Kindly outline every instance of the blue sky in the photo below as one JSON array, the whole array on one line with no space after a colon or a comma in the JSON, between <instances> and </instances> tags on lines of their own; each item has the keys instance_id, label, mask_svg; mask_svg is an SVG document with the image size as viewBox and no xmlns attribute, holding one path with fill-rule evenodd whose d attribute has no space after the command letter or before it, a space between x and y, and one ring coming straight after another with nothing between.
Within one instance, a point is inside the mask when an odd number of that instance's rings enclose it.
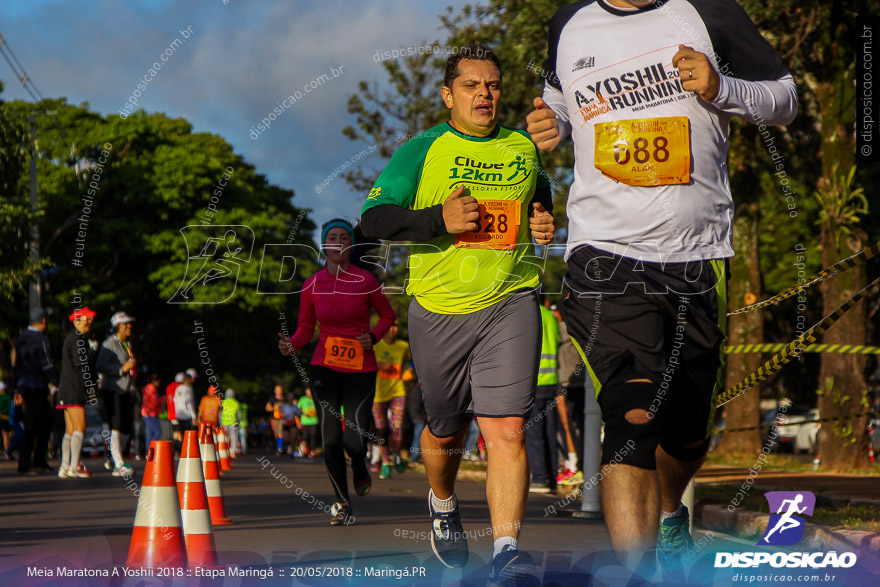
<instances>
[{"instance_id":1,"label":"blue sky","mask_svg":"<svg viewBox=\"0 0 880 587\"><path fill-rule=\"evenodd\" d=\"M346 102L361 80L384 83L383 69L373 58L376 52L445 39L438 16L449 6L459 9L465 0L376 0L361 3L339 0L308 2L300 0L99 1L5 0L0 3L0 31L45 97L66 97L73 105L85 102L102 114L118 113L151 67L188 26L193 33L168 58L137 99L139 108L189 120L196 130L219 134L273 183L295 191L294 204L313 209L312 217L319 223L337 215L358 216L365 195L353 193L343 179L335 178L318 195L314 189L338 167L369 146L343 137L340 129L354 121L346 110ZM254 140L249 131L285 99L326 73L332 77L332 67L343 73L304 94ZM4 99L29 99L4 61L0 60L0 78L5 82ZM378 169L383 163L372 154L361 161Z\"/></svg>"}]
</instances>

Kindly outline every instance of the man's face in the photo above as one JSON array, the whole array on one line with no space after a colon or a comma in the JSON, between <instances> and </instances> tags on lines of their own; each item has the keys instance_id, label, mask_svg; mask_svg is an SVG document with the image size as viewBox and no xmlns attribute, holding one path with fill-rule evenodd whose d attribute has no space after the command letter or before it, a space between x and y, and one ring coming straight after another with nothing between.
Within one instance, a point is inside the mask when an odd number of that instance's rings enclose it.
<instances>
[{"instance_id":1,"label":"man's face","mask_svg":"<svg viewBox=\"0 0 880 587\"><path fill-rule=\"evenodd\" d=\"M460 132L479 137L487 136L493 132L498 118L502 88L500 71L491 61L463 59L458 65L458 76L454 80L451 88L443 86L441 93L446 106L451 109L451 120L453 127Z\"/></svg>"},{"instance_id":2,"label":"man's face","mask_svg":"<svg viewBox=\"0 0 880 587\"><path fill-rule=\"evenodd\" d=\"M120 340L124 341L130 338L132 331L133 327L132 323L128 322L130 323L120 324L118 331L118 336Z\"/></svg>"},{"instance_id":3,"label":"man's face","mask_svg":"<svg viewBox=\"0 0 880 587\"><path fill-rule=\"evenodd\" d=\"M283 399L283 387L279 385L277 385L274 390L275 396L279 399Z\"/></svg>"}]
</instances>

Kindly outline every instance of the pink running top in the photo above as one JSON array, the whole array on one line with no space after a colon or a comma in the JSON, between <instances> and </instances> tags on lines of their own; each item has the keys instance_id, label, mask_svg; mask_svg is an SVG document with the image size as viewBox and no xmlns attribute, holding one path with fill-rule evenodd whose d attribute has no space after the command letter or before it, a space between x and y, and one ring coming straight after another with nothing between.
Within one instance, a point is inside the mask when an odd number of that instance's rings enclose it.
<instances>
[{"instance_id":1,"label":"pink running top","mask_svg":"<svg viewBox=\"0 0 880 587\"><path fill-rule=\"evenodd\" d=\"M365 351L363 367L360 371L342 367L325 365L325 342L328 336L336 336L354 339L365 332L372 332L378 342L397 318L375 277L366 271L351 264L346 271L340 270L339 276L333 276L324 268L306 280L301 294L297 330L290 339L296 352L312 339L316 322L320 325L318 341L311 363L342 372L361 372L378 371L374 351ZM379 314L379 320L374 329L370 330L371 306Z\"/></svg>"}]
</instances>

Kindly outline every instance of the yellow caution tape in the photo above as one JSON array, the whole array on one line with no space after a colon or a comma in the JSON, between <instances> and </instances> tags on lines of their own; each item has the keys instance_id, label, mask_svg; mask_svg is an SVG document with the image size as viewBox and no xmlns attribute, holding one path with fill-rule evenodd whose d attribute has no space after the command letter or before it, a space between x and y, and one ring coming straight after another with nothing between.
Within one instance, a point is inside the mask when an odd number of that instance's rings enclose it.
<instances>
[{"instance_id":1,"label":"yellow caution tape","mask_svg":"<svg viewBox=\"0 0 880 587\"><path fill-rule=\"evenodd\" d=\"M720 394L716 399L716 407L720 407L746 392L756 384L764 381L777 372L793 358L815 343L818 337L837 321L849 310L871 289L880 284L880 278L877 278L816 324L789 343L754 372L738 384Z\"/></svg>"},{"instance_id":2,"label":"yellow caution tape","mask_svg":"<svg viewBox=\"0 0 880 587\"><path fill-rule=\"evenodd\" d=\"M795 285L776 295L766 300L746 306L735 311L728 313L729 316L745 313L756 309L775 304L796 294L815 284L837 275L841 274L850 269L865 262L880 253L880 241L868 248L837 263L821 271L807 280L802 284Z\"/></svg>"},{"instance_id":3,"label":"yellow caution tape","mask_svg":"<svg viewBox=\"0 0 880 587\"><path fill-rule=\"evenodd\" d=\"M880 355L880 346L845 345L841 344L816 344L804 349L804 352L817 353L834 353L851 354ZM756 343L754 344L744 344L727 346L724 351L728 354L742 354L753 353L776 352L783 350L787 345L784 343Z\"/></svg>"}]
</instances>

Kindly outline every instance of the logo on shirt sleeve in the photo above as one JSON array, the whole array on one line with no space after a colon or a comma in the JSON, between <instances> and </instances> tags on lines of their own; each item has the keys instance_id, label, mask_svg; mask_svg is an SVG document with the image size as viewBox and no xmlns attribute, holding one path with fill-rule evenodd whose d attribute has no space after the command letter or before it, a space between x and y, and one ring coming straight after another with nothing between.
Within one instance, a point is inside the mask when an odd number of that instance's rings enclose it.
<instances>
[{"instance_id":1,"label":"logo on shirt sleeve","mask_svg":"<svg viewBox=\"0 0 880 587\"><path fill-rule=\"evenodd\" d=\"M381 187L375 187L370 190L367 200L378 200L378 198L381 194Z\"/></svg>"}]
</instances>

